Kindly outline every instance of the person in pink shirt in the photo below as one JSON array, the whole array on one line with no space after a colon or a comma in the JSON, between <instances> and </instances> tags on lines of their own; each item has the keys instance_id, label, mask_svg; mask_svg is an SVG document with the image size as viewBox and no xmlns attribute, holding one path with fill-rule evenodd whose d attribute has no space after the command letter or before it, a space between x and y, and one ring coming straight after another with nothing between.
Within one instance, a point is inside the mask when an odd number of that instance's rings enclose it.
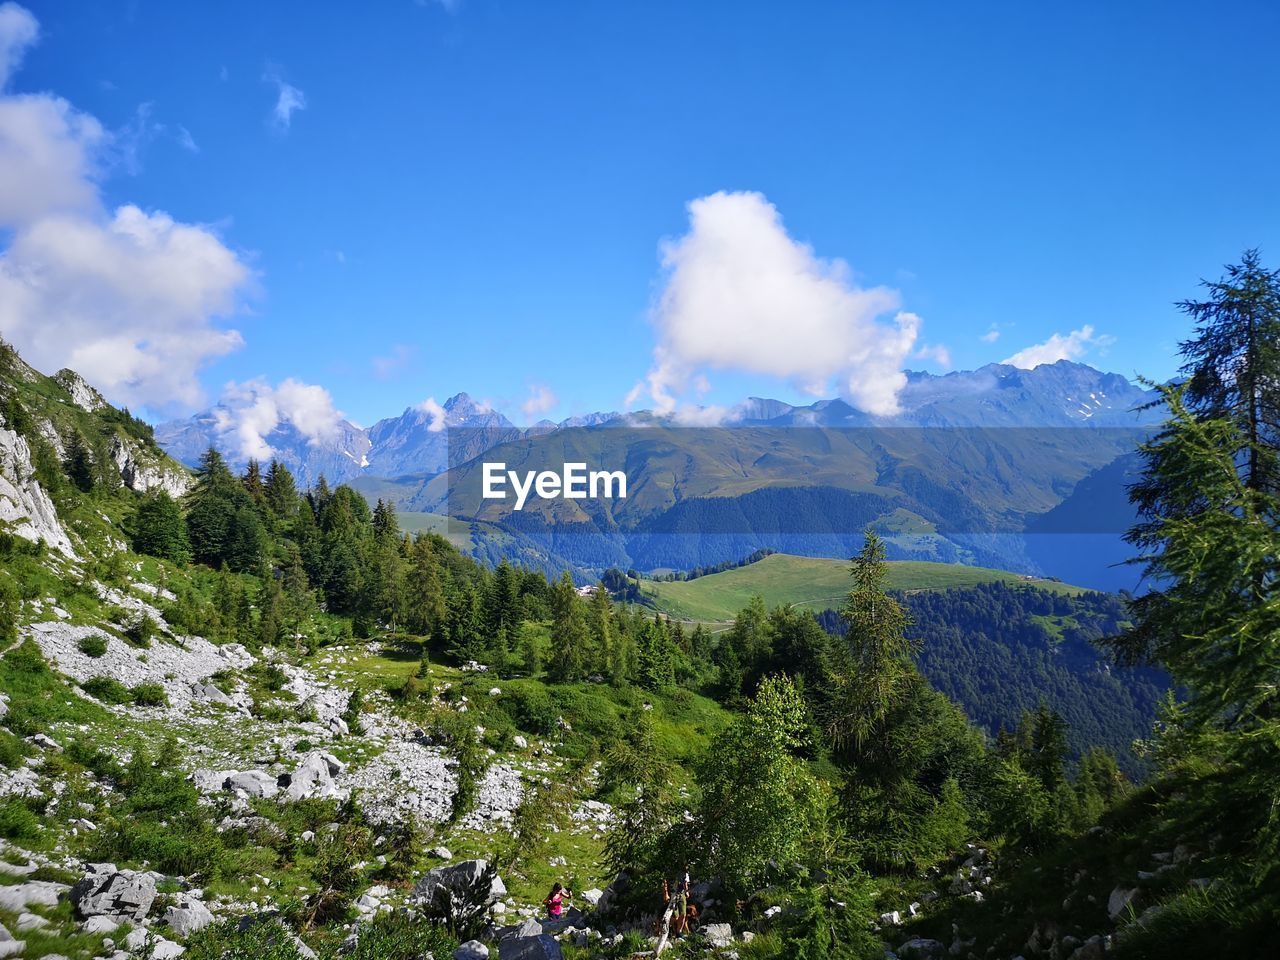
<instances>
[{"instance_id":1,"label":"person in pink shirt","mask_svg":"<svg viewBox=\"0 0 1280 960\"><path fill-rule=\"evenodd\" d=\"M564 906L564 900L572 900L572 892L563 887L561 883L556 882L553 886L549 895L544 901L550 917L556 919L561 917Z\"/></svg>"}]
</instances>

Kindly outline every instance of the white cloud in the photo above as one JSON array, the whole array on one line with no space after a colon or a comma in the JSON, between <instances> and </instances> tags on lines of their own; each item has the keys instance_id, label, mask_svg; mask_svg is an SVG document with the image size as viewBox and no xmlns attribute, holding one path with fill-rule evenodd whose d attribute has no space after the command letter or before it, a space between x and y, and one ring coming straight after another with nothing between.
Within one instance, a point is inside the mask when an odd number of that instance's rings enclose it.
<instances>
[{"instance_id":1,"label":"white cloud","mask_svg":"<svg viewBox=\"0 0 1280 960\"><path fill-rule=\"evenodd\" d=\"M87 215L101 208L97 184L103 152L110 138L96 118L75 110L67 101L49 94L31 95L0 95L0 171L0 225L11 228L24 226L46 215L73 212Z\"/></svg>"},{"instance_id":2,"label":"white cloud","mask_svg":"<svg viewBox=\"0 0 1280 960\"><path fill-rule=\"evenodd\" d=\"M902 366L916 342L920 321L913 313L898 312L899 293L886 287L858 287L844 262L817 258L810 248L788 236L777 210L759 193L719 193L689 203L690 227L684 236L661 246L665 283L651 316L658 335L651 372L627 397L631 406L646 392L659 412L671 412L704 369L731 369L778 377L813 395L826 395L834 379L841 394L857 407L879 415L897 412L897 394L906 381Z\"/></svg>"},{"instance_id":3,"label":"white cloud","mask_svg":"<svg viewBox=\"0 0 1280 960\"><path fill-rule=\"evenodd\" d=\"M530 386L529 396L520 408L528 419L551 411L558 403L558 399L552 390L545 385L535 384Z\"/></svg>"},{"instance_id":4,"label":"white cloud","mask_svg":"<svg viewBox=\"0 0 1280 960\"><path fill-rule=\"evenodd\" d=\"M241 457L266 460L274 454L267 437L279 426L289 423L313 446L338 437L341 414L334 406L332 398L326 389L290 378L273 387L261 378L242 383L232 382L225 385L219 406L214 408L215 428L225 441L231 441Z\"/></svg>"},{"instance_id":5,"label":"white cloud","mask_svg":"<svg viewBox=\"0 0 1280 960\"><path fill-rule=\"evenodd\" d=\"M179 145L185 150L192 153L198 153L200 149L189 130L184 126L178 125L175 137Z\"/></svg>"},{"instance_id":6,"label":"white cloud","mask_svg":"<svg viewBox=\"0 0 1280 960\"><path fill-rule=\"evenodd\" d=\"M982 334L979 339L983 342L988 343L994 343L1000 338L1000 332L996 324L993 323L986 333Z\"/></svg>"},{"instance_id":7,"label":"white cloud","mask_svg":"<svg viewBox=\"0 0 1280 960\"><path fill-rule=\"evenodd\" d=\"M16 3L9 2L0 4L0 91L6 87L9 79L18 69L26 52L38 39L39 29L37 20L30 12Z\"/></svg>"},{"instance_id":8,"label":"white cloud","mask_svg":"<svg viewBox=\"0 0 1280 960\"><path fill-rule=\"evenodd\" d=\"M241 346L241 336L215 322L235 311L239 294L252 280L250 269L209 227L180 223L161 211L147 212L129 204L108 211L97 185L107 163L129 149L131 125L121 134L109 134L97 120L51 94L2 94L0 102L0 228L8 234L8 246L0 254L0 331L39 369L73 366L114 401L158 410L192 406L203 400L196 374L204 364ZM22 19L11 4L0 7L0 62L11 68L22 46L12 25ZM135 118L138 130L146 127L145 109Z\"/></svg>"},{"instance_id":9,"label":"white cloud","mask_svg":"<svg viewBox=\"0 0 1280 960\"><path fill-rule=\"evenodd\" d=\"M285 81L276 68L272 67L264 74L263 81L275 85L277 92L277 98L272 110L271 121L278 131L285 132L290 128L293 112L306 109L307 101L303 91Z\"/></svg>"},{"instance_id":10,"label":"white cloud","mask_svg":"<svg viewBox=\"0 0 1280 960\"><path fill-rule=\"evenodd\" d=\"M428 397L418 405L417 409L429 415L428 432L438 432L445 429L446 410L432 397Z\"/></svg>"},{"instance_id":11,"label":"white cloud","mask_svg":"<svg viewBox=\"0 0 1280 960\"><path fill-rule=\"evenodd\" d=\"M931 361L943 369L950 369L952 365L951 356L948 348L941 344L923 344L912 356L916 359Z\"/></svg>"},{"instance_id":12,"label":"white cloud","mask_svg":"<svg viewBox=\"0 0 1280 960\"><path fill-rule=\"evenodd\" d=\"M1043 364L1049 364L1062 360L1078 360L1094 349L1104 348L1114 342L1114 338L1108 335L1096 334L1092 325L1085 325L1078 329L1070 332L1066 335L1055 333L1042 343L1027 347L1001 362L1006 364L1026 369L1032 369Z\"/></svg>"}]
</instances>

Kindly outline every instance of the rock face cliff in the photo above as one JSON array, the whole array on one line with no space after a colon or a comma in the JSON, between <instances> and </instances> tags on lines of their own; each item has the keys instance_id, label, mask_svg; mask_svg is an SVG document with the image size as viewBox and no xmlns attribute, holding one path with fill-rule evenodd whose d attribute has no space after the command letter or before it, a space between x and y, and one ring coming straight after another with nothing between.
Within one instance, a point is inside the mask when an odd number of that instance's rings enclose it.
<instances>
[{"instance_id":1,"label":"rock face cliff","mask_svg":"<svg viewBox=\"0 0 1280 960\"><path fill-rule=\"evenodd\" d=\"M75 559L76 553L48 494L36 479L31 449L26 440L10 429L0 429L0 520L10 532L33 542L41 541L70 558Z\"/></svg>"},{"instance_id":2,"label":"rock face cliff","mask_svg":"<svg viewBox=\"0 0 1280 960\"><path fill-rule=\"evenodd\" d=\"M49 548L74 561L82 551L74 534L60 521L55 505L56 491L47 489L40 478L59 473L74 447L85 452L99 480L141 493L160 491L180 498L190 486L191 475L157 446L147 425L123 411L111 407L98 391L73 370L65 369L48 378L25 363L10 347L0 341L0 529L33 542L43 541Z\"/></svg>"}]
</instances>

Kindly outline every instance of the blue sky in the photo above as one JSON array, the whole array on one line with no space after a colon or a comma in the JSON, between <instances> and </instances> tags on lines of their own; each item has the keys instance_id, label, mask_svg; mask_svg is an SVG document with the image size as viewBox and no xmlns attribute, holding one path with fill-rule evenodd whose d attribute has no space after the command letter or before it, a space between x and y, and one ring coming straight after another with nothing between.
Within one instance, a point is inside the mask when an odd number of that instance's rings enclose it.
<instances>
[{"instance_id":1,"label":"blue sky","mask_svg":"<svg viewBox=\"0 0 1280 960\"><path fill-rule=\"evenodd\" d=\"M1041 344L1125 375L1170 376L1186 323L1171 305L1251 245L1280 260L1280 132L1274 122L1280 9L1269 3L527 3L468 0L368 4L110 2L65 4L27 1L39 39L12 39L7 96L50 93L100 124L84 176L99 195L75 214L118 237L117 207L135 204L146 230L172 231L152 218L161 210L210 247L191 270L215 270L172 313L173 345L125 324L146 359L118 372L108 344L74 358L99 370L111 394L159 416L215 400L229 381L270 392L286 381L323 387L343 413L361 424L463 389L520 418L619 408L631 403L729 404L750 393L798 401L853 391L869 407L892 402L892 370L968 368ZM0 284L0 329L47 366L85 330L105 329L170 292L128 300L126 275L95 316L94 286L37 331L18 294ZM0 212L11 267L62 254L32 240L43 211L6 217ZM826 316L794 339L806 357L783 356L807 296ZM811 360L833 328L851 359ZM699 228L691 227L689 203L720 193ZM863 290L888 287L881 312L856 305ZM69 285L85 268L57 261ZM788 272L808 275L793 300ZM177 252L160 273L188 269ZM736 291L716 300L717 277ZM118 270L145 269L132 253Z\"/></svg>"}]
</instances>

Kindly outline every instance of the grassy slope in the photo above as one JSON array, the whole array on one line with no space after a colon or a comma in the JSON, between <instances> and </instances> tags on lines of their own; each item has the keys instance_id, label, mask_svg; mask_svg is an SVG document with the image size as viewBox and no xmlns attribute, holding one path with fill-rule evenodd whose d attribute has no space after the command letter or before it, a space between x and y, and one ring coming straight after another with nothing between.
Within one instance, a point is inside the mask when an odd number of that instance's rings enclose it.
<instances>
[{"instance_id":1,"label":"grassy slope","mask_svg":"<svg viewBox=\"0 0 1280 960\"><path fill-rule=\"evenodd\" d=\"M659 610L684 619L708 621L730 620L758 592L769 607L781 604L797 605L818 610L839 605L849 588L849 563L845 560L773 554L753 564L684 582L645 582L643 589ZM996 581L1015 584L1028 582L1019 574L979 567L918 561L896 561L890 563L890 584L892 588L906 590L964 587ZM1036 587L1074 595L1083 592L1080 588L1049 580L1033 580Z\"/></svg>"}]
</instances>

